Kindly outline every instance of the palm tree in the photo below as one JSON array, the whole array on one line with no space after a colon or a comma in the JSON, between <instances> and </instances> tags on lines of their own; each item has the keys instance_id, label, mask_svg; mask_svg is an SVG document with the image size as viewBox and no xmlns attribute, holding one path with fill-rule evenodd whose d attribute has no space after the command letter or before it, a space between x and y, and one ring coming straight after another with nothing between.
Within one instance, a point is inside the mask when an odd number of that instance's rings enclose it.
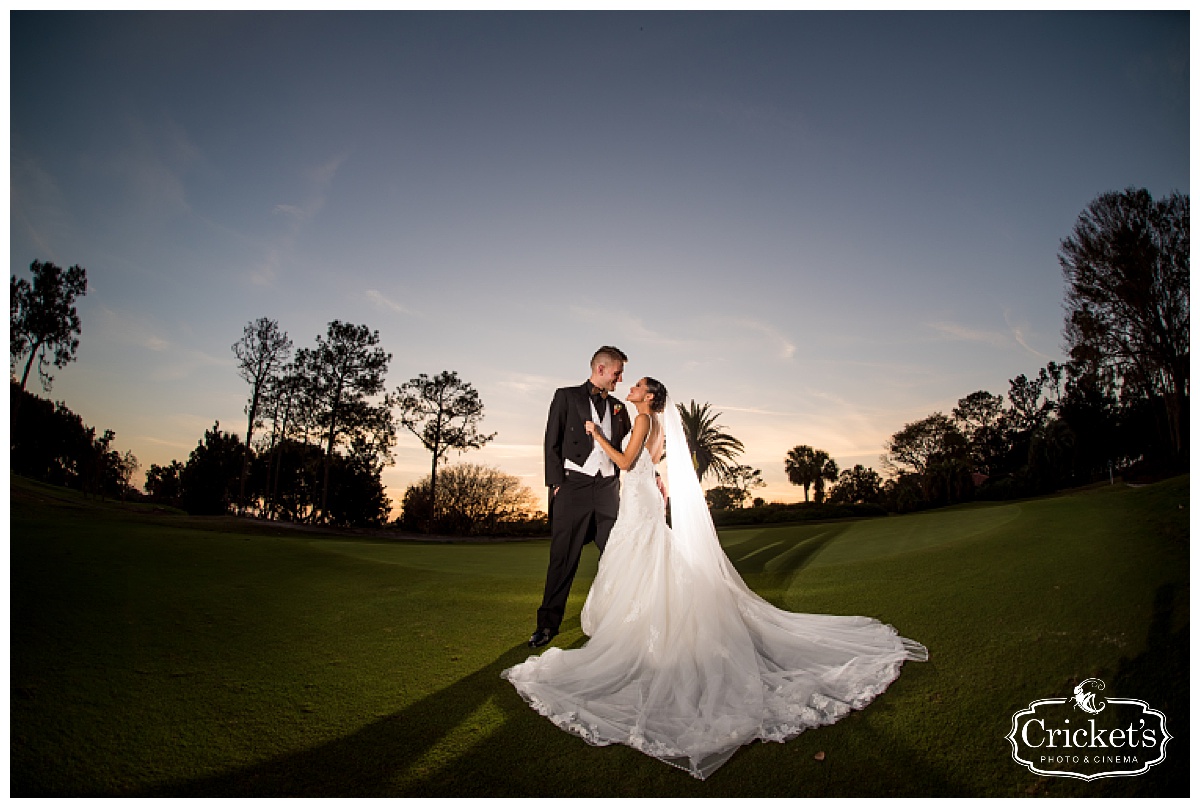
<instances>
[{"instance_id":1,"label":"palm tree","mask_svg":"<svg viewBox=\"0 0 1200 808\"><path fill-rule=\"evenodd\" d=\"M812 447L805 445L799 445L792 448L785 457L785 471L791 483L803 487L806 502L809 502L809 489L815 481L817 472L814 460L815 451Z\"/></svg>"},{"instance_id":2,"label":"palm tree","mask_svg":"<svg viewBox=\"0 0 1200 808\"><path fill-rule=\"evenodd\" d=\"M710 403L699 405L693 400L686 406L681 403L677 405L681 418L684 431L698 478L702 479L710 472L718 477L732 468L735 456L745 451L742 442L726 432L723 427L715 425L720 413L710 410Z\"/></svg>"},{"instance_id":3,"label":"palm tree","mask_svg":"<svg viewBox=\"0 0 1200 808\"><path fill-rule=\"evenodd\" d=\"M824 450L814 450L814 467L815 476L813 481L814 489L814 500L818 503L824 502L825 482L836 482L839 470L835 461Z\"/></svg>"}]
</instances>

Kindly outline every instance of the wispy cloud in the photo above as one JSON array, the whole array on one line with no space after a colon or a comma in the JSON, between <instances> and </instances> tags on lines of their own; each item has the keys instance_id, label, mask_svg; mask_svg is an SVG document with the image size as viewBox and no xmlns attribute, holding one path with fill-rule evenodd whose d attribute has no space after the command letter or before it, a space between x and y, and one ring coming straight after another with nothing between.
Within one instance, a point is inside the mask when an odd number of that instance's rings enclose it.
<instances>
[{"instance_id":1,"label":"wispy cloud","mask_svg":"<svg viewBox=\"0 0 1200 808\"><path fill-rule=\"evenodd\" d=\"M977 342L1001 348L1010 348L1018 346L1038 358L1049 361L1054 358L1038 350L1031 345L1028 336L1028 323L1013 323L1009 310L1004 310L1003 315L1008 331L979 329L949 321L928 322L926 326L936 331L943 340Z\"/></svg>"},{"instance_id":2,"label":"wispy cloud","mask_svg":"<svg viewBox=\"0 0 1200 808\"><path fill-rule=\"evenodd\" d=\"M281 263L281 253L278 247L268 248L265 258L250 271L249 278L254 285L269 286L273 283L278 274Z\"/></svg>"},{"instance_id":3,"label":"wispy cloud","mask_svg":"<svg viewBox=\"0 0 1200 808\"><path fill-rule=\"evenodd\" d=\"M305 210L299 206L284 204L278 204L273 208L273 213L280 213L285 214L299 220L307 218Z\"/></svg>"},{"instance_id":4,"label":"wispy cloud","mask_svg":"<svg viewBox=\"0 0 1200 808\"><path fill-rule=\"evenodd\" d=\"M570 306L570 312L573 318L580 322L595 325L604 325L628 343L644 343L673 349L692 350L698 349L703 344L696 340L673 337L659 332L647 326L642 319L626 313L606 308L590 308L578 306Z\"/></svg>"},{"instance_id":5,"label":"wispy cloud","mask_svg":"<svg viewBox=\"0 0 1200 808\"><path fill-rule=\"evenodd\" d=\"M180 124L165 116L155 121L147 121L131 115L125 121L128 140L126 147L100 164L100 169L123 180L131 191L136 205L143 211L155 215L179 215L191 212L184 176L200 159L201 153Z\"/></svg>"},{"instance_id":6,"label":"wispy cloud","mask_svg":"<svg viewBox=\"0 0 1200 808\"><path fill-rule=\"evenodd\" d=\"M302 200L276 203L272 208L272 214L281 217L284 222L283 232L267 247L265 257L250 270L248 277L253 284L268 287L276 281L285 260L291 256L298 237L323 208L326 202L328 191L334 180L340 167L348 157L344 152L333 156L327 161L304 172L307 191Z\"/></svg>"},{"instance_id":7,"label":"wispy cloud","mask_svg":"<svg viewBox=\"0 0 1200 808\"><path fill-rule=\"evenodd\" d=\"M992 345L996 347L1010 347L1013 341L1010 335L1002 332L982 330L949 321L927 322L926 326L934 330L944 339L952 341L960 341L975 342Z\"/></svg>"},{"instance_id":8,"label":"wispy cloud","mask_svg":"<svg viewBox=\"0 0 1200 808\"><path fill-rule=\"evenodd\" d=\"M160 381L173 381L188 378L198 367L213 366L232 366L233 358L215 357L197 349L174 342L163 335L161 328L149 319L100 305L97 309L98 318L96 340L114 345L140 348L155 354L160 358L146 361L144 369L146 377Z\"/></svg>"},{"instance_id":9,"label":"wispy cloud","mask_svg":"<svg viewBox=\"0 0 1200 808\"><path fill-rule=\"evenodd\" d=\"M530 374L511 375L496 383L497 386L515 391L524 395L535 392L542 393L555 390L559 387L571 383L557 378L542 375Z\"/></svg>"},{"instance_id":10,"label":"wispy cloud","mask_svg":"<svg viewBox=\"0 0 1200 808\"><path fill-rule=\"evenodd\" d=\"M1054 358L1039 351L1030 345L1027 339L1026 333L1030 326L1026 323L1013 324L1010 313L1007 309L1004 312L1005 321L1009 328L1013 338L1020 346L1032 354L1047 361L1051 361Z\"/></svg>"},{"instance_id":11,"label":"wispy cloud","mask_svg":"<svg viewBox=\"0 0 1200 808\"><path fill-rule=\"evenodd\" d=\"M216 357L199 350L179 346L175 346L170 355L170 362L163 364L148 374L149 378L161 381L176 381L190 378L197 369L203 367L228 367L234 364L233 360Z\"/></svg>"},{"instance_id":12,"label":"wispy cloud","mask_svg":"<svg viewBox=\"0 0 1200 808\"><path fill-rule=\"evenodd\" d=\"M132 345L156 352L166 351L171 345L170 341L161 336L156 327L144 319L127 313L117 311L101 304L97 310L99 317L99 330L101 338L125 345Z\"/></svg>"},{"instance_id":13,"label":"wispy cloud","mask_svg":"<svg viewBox=\"0 0 1200 808\"><path fill-rule=\"evenodd\" d=\"M42 256L49 260L62 261L54 246L66 229L67 225L66 202L57 182L33 157L23 157L12 161L10 183L10 203L13 222L24 228L30 238L38 247Z\"/></svg>"},{"instance_id":14,"label":"wispy cloud","mask_svg":"<svg viewBox=\"0 0 1200 808\"><path fill-rule=\"evenodd\" d=\"M193 444L172 440L163 439L148 435L141 435L137 438L147 443L168 448L188 450L192 448ZM207 429L207 420L203 426Z\"/></svg>"},{"instance_id":15,"label":"wispy cloud","mask_svg":"<svg viewBox=\"0 0 1200 808\"><path fill-rule=\"evenodd\" d=\"M313 219L325 205L328 190L336 176L339 168L347 158L347 154L343 153L334 156L324 163L305 172L309 191L302 203L280 203L274 206L273 212L283 214L300 223Z\"/></svg>"},{"instance_id":16,"label":"wispy cloud","mask_svg":"<svg viewBox=\"0 0 1200 808\"><path fill-rule=\"evenodd\" d=\"M497 459L530 459L539 460L543 459L544 447L539 444L500 443L489 443L481 452L481 456Z\"/></svg>"},{"instance_id":17,"label":"wispy cloud","mask_svg":"<svg viewBox=\"0 0 1200 808\"><path fill-rule=\"evenodd\" d=\"M391 311L395 313L406 315L415 315L415 312L399 303L392 300L379 291L374 289L369 289L365 294L368 301L378 308Z\"/></svg>"},{"instance_id":18,"label":"wispy cloud","mask_svg":"<svg viewBox=\"0 0 1200 808\"><path fill-rule=\"evenodd\" d=\"M781 331L770 324L759 320L740 318L723 317L713 320L718 329L725 338L741 334L753 335L766 346L767 351L778 359L789 360L793 358L797 349L795 342Z\"/></svg>"}]
</instances>

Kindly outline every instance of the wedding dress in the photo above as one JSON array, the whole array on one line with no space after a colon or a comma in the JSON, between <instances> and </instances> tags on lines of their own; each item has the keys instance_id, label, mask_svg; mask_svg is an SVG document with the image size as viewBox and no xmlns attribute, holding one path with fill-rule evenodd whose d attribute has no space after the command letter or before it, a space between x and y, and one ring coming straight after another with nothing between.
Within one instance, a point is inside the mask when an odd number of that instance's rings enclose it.
<instances>
[{"instance_id":1,"label":"wedding dress","mask_svg":"<svg viewBox=\"0 0 1200 808\"><path fill-rule=\"evenodd\" d=\"M502 672L536 711L593 745L625 744L703 779L725 763L740 746L756 740L783 742L811 728L829 724L868 704L898 676L903 661L928 659L926 647L899 636L894 628L867 617L802 614L779 610L748 588L721 548L694 471L675 406L668 401L664 414L673 528L668 526L649 451L643 448L631 470L622 474L619 512L581 616L583 632L591 639L579 649L552 648Z\"/></svg>"}]
</instances>

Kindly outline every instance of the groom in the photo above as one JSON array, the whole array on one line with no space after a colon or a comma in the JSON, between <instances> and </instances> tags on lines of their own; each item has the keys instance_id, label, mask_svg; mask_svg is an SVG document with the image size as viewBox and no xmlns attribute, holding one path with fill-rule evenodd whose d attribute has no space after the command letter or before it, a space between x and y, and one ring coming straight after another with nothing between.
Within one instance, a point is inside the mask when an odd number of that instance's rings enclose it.
<instances>
[{"instance_id":1,"label":"groom","mask_svg":"<svg viewBox=\"0 0 1200 808\"><path fill-rule=\"evenodd\" d=\"M627 356L618 348L603 345L591 358L591 377L582 386L557 389L549 411L544 443L546 483L550 489L551 552L542 604L537 613L537 627L528 643L531 648L545 646L558 632L584 543L594 541L602 554L617 514L619 501L618 468L585 431L585 422L593 420L613 446L619 447L631 428L629 416L624 406L612 395L621 379Z\"/></svg>"}]
</instances>

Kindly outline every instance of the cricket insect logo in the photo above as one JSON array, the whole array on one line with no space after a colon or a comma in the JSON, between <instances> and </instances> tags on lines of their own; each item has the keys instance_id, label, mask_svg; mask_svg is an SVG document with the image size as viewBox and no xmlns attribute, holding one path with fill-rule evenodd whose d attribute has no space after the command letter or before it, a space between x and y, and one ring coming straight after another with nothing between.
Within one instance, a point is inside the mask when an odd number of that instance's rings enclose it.
<instances>
[{"instance_id":1,"label":"cricket insect logo","mask_svg":"<svg viewBox=\"0 0 1200 808\"><path fill-rule=\"evenodd\" d=\"M1086 686L1091 683L1096 683L1098 690L1103 690L1105 686L1104 682L1096 678L1088 678L1078 684L1073 690L1074 708L1081 709L1092 714L1099 714L1105 707L1107 702L1097 701L1098 697L1097 693L1087 691Z\"/></svg>"}]
</instances>

